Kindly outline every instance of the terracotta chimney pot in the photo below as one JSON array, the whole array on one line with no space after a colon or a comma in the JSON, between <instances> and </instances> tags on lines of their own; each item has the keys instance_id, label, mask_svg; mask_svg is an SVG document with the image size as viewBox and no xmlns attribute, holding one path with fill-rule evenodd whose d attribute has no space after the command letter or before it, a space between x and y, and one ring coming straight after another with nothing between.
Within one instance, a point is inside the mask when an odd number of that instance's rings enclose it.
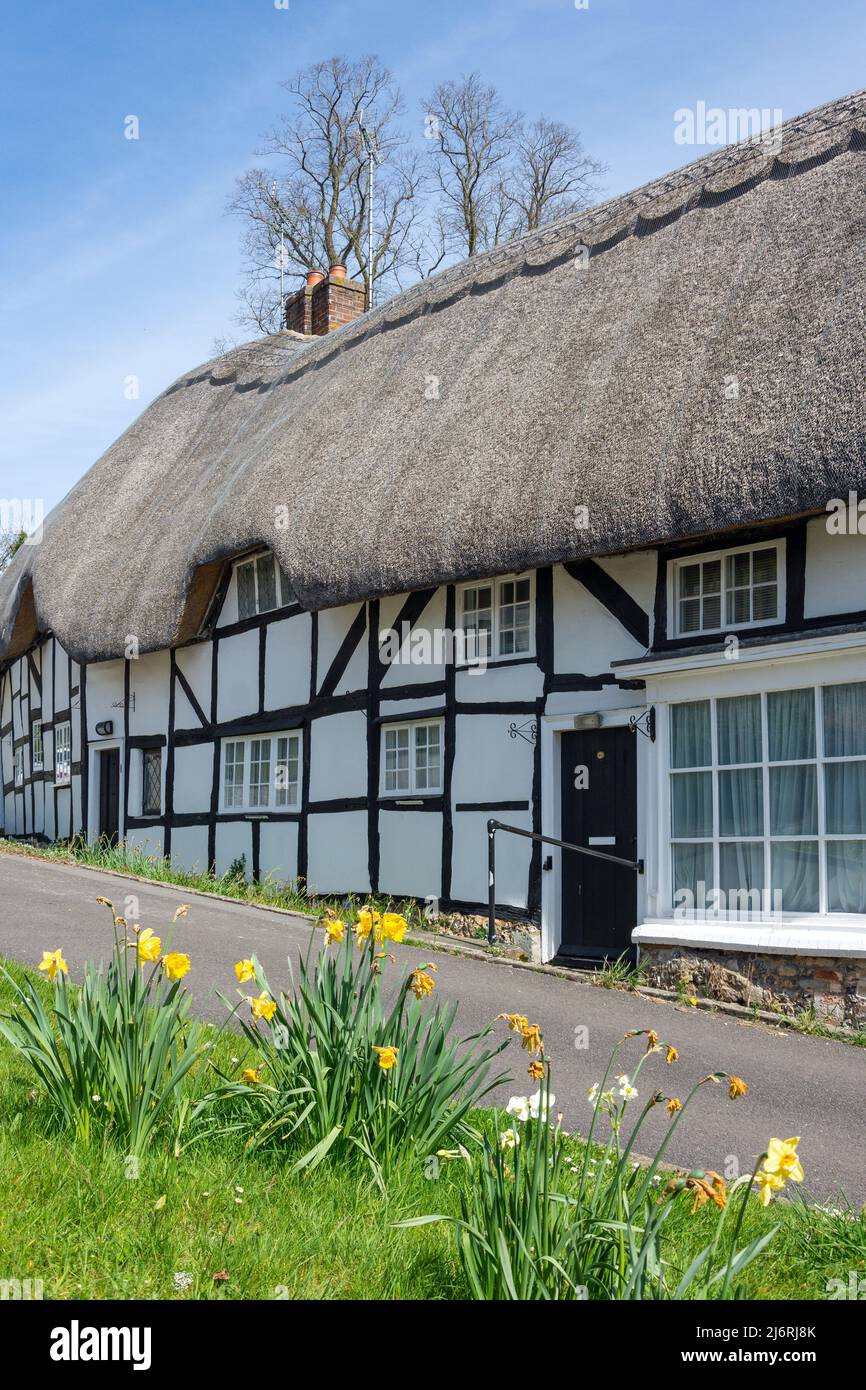
<instances>
[{"instance_id":1,"label":"terracotta chimney pot","mask_svg":"<svg viewBox=\"0 0 866 1390\"><path fill-rule=\"evenodd\" d=\"M340 279L345 279L347 273L346 266L339 262L331 265L329 269L329 273L332 277Z\"/></svg>"},{"instance_id":2,"label":"terracotta chimney pot","mask_svg":"<svg viewBox=\"0 0 866 1390\"><path fill-rule=\"evenodd\" d=\"M320 270L312 269L307 272L306 279L306 283L309 288L312 288L318 284L324 279L324 275Z\"/></svg>"}]
</instances>

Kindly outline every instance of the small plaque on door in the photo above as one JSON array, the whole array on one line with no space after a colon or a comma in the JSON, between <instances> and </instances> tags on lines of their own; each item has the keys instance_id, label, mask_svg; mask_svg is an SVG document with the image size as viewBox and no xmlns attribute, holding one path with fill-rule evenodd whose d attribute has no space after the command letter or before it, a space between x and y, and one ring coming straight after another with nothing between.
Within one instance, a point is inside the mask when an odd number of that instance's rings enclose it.
<instances>
[{"instance_id":1,"label":"small plaque on door","mask_svg":"<svg viewBox=\"0 0 866 1390\"><path fill-rule=\"evenodd\" d=\"M588 839L588 846L616 846L616 836L590 836Z\"/></svg>"}]
</instances>

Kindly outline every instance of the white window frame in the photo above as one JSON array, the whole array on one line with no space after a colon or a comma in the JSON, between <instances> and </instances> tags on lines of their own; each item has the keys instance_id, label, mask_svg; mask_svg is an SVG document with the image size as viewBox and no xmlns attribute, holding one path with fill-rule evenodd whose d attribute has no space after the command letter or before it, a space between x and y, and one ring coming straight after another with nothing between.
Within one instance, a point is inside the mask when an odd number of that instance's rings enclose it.
<instances>
[{"instance_id":1,"label":"white window frame","mask_svg":"<svg viewBox=\"0 0 866 1390\"><path fill-rule=\"evenodd\" d=\"M24 786L25 774L24 744L21 744L13 748L13 783L16 788Z\"/></svg>"},{"instance_id":2,"label":"white window frame","mask_svg":"<svg viewBox=\"0 0 866 1390\"><path fill-rule=\"evenodd\" d=\"M44 744L42 728L42 719L33 721L31 732L31 759L32 771L42 771L44 766Z\"/></svg>"},{"instance_id":3,"label":"white window frame","mask_svg":"<svg viewBox=\"0 0 866 1390\"><path fill-rule=\"evenodd\" d=\"M303 745L301 730L292 729L275 732L260 732L224 738L221 743L220 774L220 811L225 814L239 813L265 816L274 813L298 811L301 803ZM241 784L235 784L231 801L227 800L226 774L230 747L232 751L232 766L241 766ZM266 782L252 782L253 769L262 767L265 762L268 769ZM281 769L294 772L294 777L284 782L280 780ZM237 758L236 749L241 747L241 760Z\"/></svg>"},{"instance_id":4,"label":"white window frame","mask_svg":"<svg viewBox=\"0 0 866 1390\"><path fill-rule=\"evenodd\" d=\"M295 599L279 561L272 551L264 551L245 558L234 563L234 576L238 621L245 621L252 617L276 611L293 603ZM274 607L262 608L259 593L259 563L267 559L273 560L275 575L275 589L276 603ZM240 571L247 568L252 568L255 600L254 610L252 614L240 615Z\"/></svg>"},{"instance_id":5,"label":"white window frame","mask_svg":"<svg viewBox=\"0 0 866 1390\"><path fill-rule=\"evenodd\" d=\"M702 636L776 626L784 623L786 610L786 542L783 537L747 545L691 554L673 559L668 566L668 638L696 639ZM767 549L776 550L776 563L777 617L738 622L725 622L727 598L725 579L726 559L741 554L752 554ZM712 627L702 625L698 628L683 630L680 625L679 575L683 569L696 564L704 565L715 561L720 563L720 625ZM703 568L700 576L702 580L701 597L703 596ZM751 584L749 592L753 594L755 586Z\"/></svg>"},{"instance_id":6,"label":"white window frame","mask_svg":"<svg viewBox=\"0 0 866 1390\"><path fill-rule=\"evenodd\" d=\"M445 752L444 718L438 717L433 719L388 721L381 726L380 797L390 799L417 799L442 795L444 783L443 773ZM415 731L431 729L435 727L438 731L439 751L439 778L436 786L419 786L419 762L417 757L420 747ZM401 734L406 734L408 750L407 786L388 787L388 767L389 739L392 734L397 742Z\"/></svg>"},{"instance_id":7,"label":"white window frame","mask_svg":"<svg viewBox=\"0 0 866 1390\"><path fill-rule=\"evenodd\" d=\"M671 701L668 707L666 793L668 846L666 871L669 890L666 913L671 914L675 896L674 847L679 844L709 844L712 850L712 884L707 884L708 893L720 884L720 845L732 843L761 843L763 850L763 872L767 900L772 906L772 845L776 843L815 843L818 847L818 906L814 909L793 912L783 909L783 918L798 920L819 916L832 918L858 916L829 906L827 845L841 841L866 842L866 832L834 832L827 828L825 768L836 764L866 762L865 754L830 756L825 754L823 692L832 686L864 682L847 679L759 690L735 691L717 696L706 694ZM811 690L815 704L815 753L813 757L781 761L769 759L768 715L768 696L779 692L790 693L801 690ZM817 824L816 831L798 835L772 833L771 828L770 768L801 766L816 767L816 796ZM725 764L719 763L718 702L725 699L751 696L760 698L761 740L761 763ZM761 770L763 817L763 833L759 835L722 835L720 830L719 773L752 768ZM672 782L675 777L687 772L710 772L712 777L712 832L710 836L687 837L674 835ZM673 768L672 710L676 704L710 703L711 764L694 768ZM723 911L722 918L732 915Z\"/></svg>"},{"instance_id":8,"label":"white window frame","mask_svg":"<svg viewBox=\"0 0 866 1390\"><path fill-rule=\"evenodd\" d=\"M72 743L72 730L71 721L65 720L55 725L54 732L54 781L57 786L71 785Z\"/></svg>"},{"instance_id":9,"label":"white window frame","mask_svg":"<svg viewBox=\"0 0 866 1390\"><path fill-rule=\"evenodd\" d=\"M476 580L459 585L457 595L458 604L457 625L464 638L460 665L476 664L481 661L491 664L533 660L535 656L535 572L530 570L483 580ZM507 605L502 596L502 586L528 580L529 586L529 633L527 650L519 652L501 652L503 634L502 609ZM466 593L475 592L489 587L492 592L492 653L478 652L466 632L464 620Z\"/></svg>"}]
</instances>

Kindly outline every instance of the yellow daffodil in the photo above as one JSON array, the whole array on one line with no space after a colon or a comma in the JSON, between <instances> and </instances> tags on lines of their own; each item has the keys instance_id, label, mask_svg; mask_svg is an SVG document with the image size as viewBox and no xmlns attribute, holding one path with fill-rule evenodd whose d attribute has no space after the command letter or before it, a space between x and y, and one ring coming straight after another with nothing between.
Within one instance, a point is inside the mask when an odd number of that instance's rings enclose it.
<instances>
[{"instance_id":1,"label":"yellow daffodil","mask_svg":"<svg viewBox=\"0 0 866 1390\"><path fill-rule=\"evenodd\" d=\"M798 1183L803 1182L804 1174L797 1152L799 1137L784 1140L770 1139L768 1146L767 1155L762 1168L767 1174L780 1176L784 1182L791 1181Z\"/></svg>"},{"instance_id":2,"label":"yellow daffodil","mask_svg":"<svg viewBox=\"0 0 866 1390\"><path fill-rule=\"evenodd\" d=\"M762 1206L766 1207L772 1199L774 1193L783 1189L785 1184L784 1179L777 1175L767 1173L760 1169L754 1176L754 1180L759 1188L759 1196Z\"/></svg>"},{"instance_id":3,"label":"yellow daffodil","mask_svg":"<svg viewBox=\"0 0 866 1390\"><path fill-rule=\"evenodd\" d=\"M373 1049L376 1053L378 1057L378 1064L383 1071L387 1071L397 1065L399 1049L393 1046L375 1046L374 1044Z\"/></svg>"},{"instance_id":4,"label":"yellow daffodil","mask_svg":"<svg viewBox=\"0 0 866 1390\"><path fill-rule=\"evenodd\" d=\"M418 999L430 994L434 990L435 983L431 976L422 968L418 968L412 972L409 982L409 987Z\"/></svg>"},{"instance_id":5,"label":"yellow daffodil","mask_svg":"<svg viewBox=\"0 0 866 1390\"><path fill-rule=\"evenodd\" d=\"M697 1007L697 997L689 997L688 1003L693 1007Z\"/></svg>"},{"instance_id":6,"label":"yellow daffodil","mask_svg":"<svg viewBox=\"0 0 866 1390\"><path fill-rule=\"evenodd\" d=\"M328 919L324 924L326 935L326 944L330 945L332 941L342 942L345 934L345 924L342 920L336 919Z\"/></svg>"},{"instance_id":7,"label":"yellow daffodil","mask_svg":"<svg viewBox=\"0 0 866 1390\"><path fill-rule=\"evenodd\" d=\"M241 959L235 963L234 968L238 982L243 983L255 978L255 968L252 959Z\"/></svg>"},{"instance_id":8,"label":"yellow daffodil","mask_svg":"<svg viewBox=\"0 0 866 1390\"><path fill-rule=\"evenodd\" d=\"M248 1001L251 1007L254 1019L257 1021L262 1018L270 1022L276 1013L277 1005L269 996L263 994L259 998L249 997Z\"/></svg>"},{"instance_id":9,"label":"yellow daffodil","mask_svg":"<svg viewBox=\"0 0 866 1390\"><path fill-rule=\"evenodd\" d=\"M181 952L174 951L165 956L163 964L168 979L173 983L177 982L183 978L190 969L190 959L188 955Z\"/></svg>"},{"instance_id":10,"label":"yellow daffodil","mask_svg":"<svg viewBox=\"0 0 866 1390\"><path fill-rule=\"evenodd\" d=\"M528 1075L534 1080L539 1081L543 1079L544 1073L544 1065L540 1060L536 1059L531 1062L528 1068Z\"/></svg>"},{"instance_id":11,"label":"yellow daffodil","mask_svg":"<svg viewBox=\"0 0 866 1390\"><path fill-rule=\"evenodd\" d=\"M677 1049L670 1045L666 1045L666 1063L670 1065L678 1060L679 1055Z\"/></svg>"},{"instance_id":12,"label":"yellow daffodil","mask_svg":"<svg viewBox=\"0 0 866 1390\"><path fill-rule=\"evenodd\" d=\"M255 1085L260 1081L261 1067L257 1068L245 1068L242 1073L242 1078L243 1082L249 1085Z\"/></svg>"},{"instance_id":13,"label":"yellow daffodil","mask_svg":"<svg viewBox=\"0 0 866 1390\"><path fill-rule=\"evenodd\" d=\"M381 931L376 933L383 940L392 940L396 942L402 941L408 926L405 918L401 914L391 913L385 913L381 920Z\"/></svg>"},{"instance_id":14,"label":"yellow daffodil","mask_svg":"<svg viewBox=\"0 0 866 1390\"><path fill-rule=\"evenodd\" d=\"M670 1116L674 1115L683 1108L680 1100L675 1097L669 1098L665 1107Z\"/></svg>"},{"instance_id":15,"label":"yellow daffodil","mask_svg":"<svg viewBox=\"0 0 866 1390\"><path fill-rule=\"evenodd\" d=\"M366 941L374 927L378 930L381 923L381 914L367 909L363 909L357 913L357 922L353 929L359 943Z\"/></svg>"},{"instance_id":16,"label":"yellow daffodil","mask_svg":"<svg viewBox=\"0 0 866 1390\"><path fill-rule=\"evenodd\" d=\"M62 948L57 948L54 952L43 951L43 958L37 969L45 972L50 980L54 981L58 972L68 975L68 967L62 955Z\"/></svg>"},{"instance_id":17,"label":"yellow daffodil","mask_svg":"<svg viewBox=\"0 0 866 1390\"><path fill-rule=\"evenodd\" d=\"M733 1075L729 1075L729 1086L728 1091L730 1100L736 1100L739 1096L743 1096L748 1092L749 1086L740 1078Z\"/></svg>"},{"instance_id":18,"label":"yellow daffodil","mask_svg":"<svg viewBox=\"0 0 866 1390\"><path fill-rule=\"evenodd\" d=\"M137 946L138 959L140 963L158 961L162 946L161 939L149 928L147 928L138 935Z\"/></svg>"}]
</instances>

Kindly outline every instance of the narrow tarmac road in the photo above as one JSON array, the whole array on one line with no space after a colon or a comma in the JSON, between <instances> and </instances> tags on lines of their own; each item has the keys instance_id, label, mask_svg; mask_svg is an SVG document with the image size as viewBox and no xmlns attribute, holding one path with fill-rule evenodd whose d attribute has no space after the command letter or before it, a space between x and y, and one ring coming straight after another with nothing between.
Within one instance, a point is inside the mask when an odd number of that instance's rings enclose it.
<instances>
[{"instance_id":1,"label":"narrow tarmac road","mask_svg":"<svg viewBox=\"0 0 866 1390\"><path fill-rule=\"evenodd\" d=\"M723 1086L704 1086L667 1154L671 1162L724 1170L733 1161L745 1172L770 1137L799 1135L809 1197L834 1202L842 1192L857 1206L866 1201L866 1168L862 1157L866 1132L866 1051L842 1043L807 1037L509 966L436 952L437 995L459 1000L457 1023L461 1036L477 1031L502 1012L520 1012L541 1025L552 1061L557 1110L563 1109L565 1127L585 1131L589 1120L586 1091L602 1075L610 1047L630 1028L651 1028L679 1050L680 1060L671 1067L654 1057L641 1074L642 1099L652 1086L682 1097L701 1075L717 1070L730 1071L749 1082L749 1096L731 1103ZM190 914L176 925L173 945L189 953L193 965L186 980L201 1016L220 1023L227 1012L216 991L235 998L234 960L256 953L274 990L287 985L286 957L307 946L311 927L304 918L184 893L180 888L146 885L125 877L0 853L0 955L35 965L45 949L62 948L73 978L81 979L84 961L110 955L112 940L108 910L94 902L98 894L113 900L121 912L130 893L138 899L136 919L165 938L175 907L186 900ZM516 1079L494 1095L497 1101L536 1089L525 1073L527 1057L513 1040L504 1056ZM669 1124L661 1106L653 1113L637 1147L646 1154ZM403 945L394 950L398 966L406 970L431 958L429 948ZM630 1072L642 1049L637 1039L623 1050L623 1069Z\"/></svg>"}]
</instances>

